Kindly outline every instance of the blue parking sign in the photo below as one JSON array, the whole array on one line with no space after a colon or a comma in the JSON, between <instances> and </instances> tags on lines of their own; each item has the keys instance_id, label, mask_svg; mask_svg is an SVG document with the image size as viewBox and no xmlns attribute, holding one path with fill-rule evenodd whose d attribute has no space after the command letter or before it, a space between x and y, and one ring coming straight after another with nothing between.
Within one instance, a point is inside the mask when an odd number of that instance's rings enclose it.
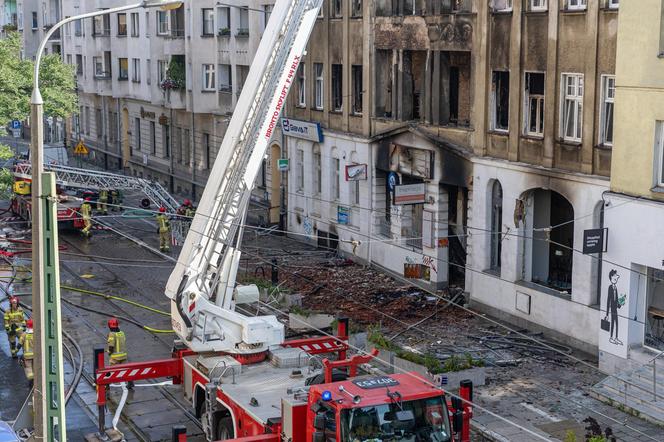
<instances>
[{"instance_id":1,"label":"blue parking sign","mask_svg":"<svg viewBox=\"0 0 664 442\"><path fill-rule=\"evenodd\" d=\"M21 128L21 122L18 120L13 120L11 123L11 128L16 130Z\"/></svg>"}]
</instances>

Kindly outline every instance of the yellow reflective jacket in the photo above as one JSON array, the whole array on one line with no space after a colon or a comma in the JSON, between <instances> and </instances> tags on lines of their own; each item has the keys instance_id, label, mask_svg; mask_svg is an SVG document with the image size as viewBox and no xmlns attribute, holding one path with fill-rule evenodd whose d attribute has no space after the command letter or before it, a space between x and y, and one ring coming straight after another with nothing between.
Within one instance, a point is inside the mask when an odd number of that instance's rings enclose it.
<instances>
[{"instance_id":1,"label":"yellow reflective jacket","mask_svg":"<svg viewBox=\"0 0 664 442\"><path fill-rule=\"evenodd\" d=\"M80 211L83 218L87 219L91 218L92 211L91 206L89 203L90 202L86 202L81 205Z\"/></svg>"},{"instance_id":2,"label":"yellow reflective jacket","mask_svg":"<svg viewBox=\"0 0 664 442\"><path fill-rule=\"evenodd\" d=\"M34 359L34 335L32 330L21 335L19 339L20 344L23 349L23 357L26 359Z\"/></svg>"},{"instance_id":3,"label":"yellow reflective jacket","mask_svg":"<svg viewBox=\"0 0 664 442\"><path fill-rule=\"evenodd\" d=\"M127 356L126 349L126 338L124 332L120 331L115 332L110 332L107 339L109 357L113 360L122 361L126 360Z\"/></svg>"},{"instance_id":4,"label":"yellow reflective jacket","mask_svg":"<svg viewBox=\"0 0 664 442\"><path fill-rule=\"evenodd\" d=\"M10 326L14 325L15 330L19 330L25 326L26 321L24 313L20 306L15 310L10 309L4 312L4 322L5 330L9 332L12 327Z\"/></svg>"},{"instance_id":5,"label":"yellow reflective jacket","mask_svg":"<svg viewBox=\"0 0 664 442\"><path fill-rule=\"evenodd\" d=\"M106 190L101 190L99 194L99 201L105 202L108 201L108 191Z\"/></svg>"},{"instance_id":6,"label":"yellow reflective jacket","mask_svg":"<svg viewBox=\"0 0 664 442\"><path fill-rule=\"evenodd\" d=\"M167 216L163 214L158 214L157 217L158 228L160 233L170 232L170 222Z\"/></svg>"}]
</instances>

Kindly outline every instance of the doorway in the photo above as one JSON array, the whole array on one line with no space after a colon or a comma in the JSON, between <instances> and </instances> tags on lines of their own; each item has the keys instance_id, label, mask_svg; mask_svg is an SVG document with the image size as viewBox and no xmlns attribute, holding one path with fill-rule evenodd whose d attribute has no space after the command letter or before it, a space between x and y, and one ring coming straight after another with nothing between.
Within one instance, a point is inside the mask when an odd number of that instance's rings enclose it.
<instances>
[{"instance_id":1,"label":"doorway","mask_svg":"<svg viewBox=\"0 0 664 442\"><path fill-rule=\"evenodd\" d=\"M129 112L125 107L122 111L122 167L125 168L129 167L130 160L131 156L131 151L129 139Z\"/></svg>"},{"instance_id":2,"label":"doorway","mask_svg":"<svg viewBox=\"0 0 664 442\"><path fill-rule=\"evenodd\" d=\"M280 217L281 195L281 172L278 166L278 161L281 157L281 148L278 144L273 144L270 151L270 161L271 183L269 220L271 224L279 223Z\"/></svg>"}]
</instances>

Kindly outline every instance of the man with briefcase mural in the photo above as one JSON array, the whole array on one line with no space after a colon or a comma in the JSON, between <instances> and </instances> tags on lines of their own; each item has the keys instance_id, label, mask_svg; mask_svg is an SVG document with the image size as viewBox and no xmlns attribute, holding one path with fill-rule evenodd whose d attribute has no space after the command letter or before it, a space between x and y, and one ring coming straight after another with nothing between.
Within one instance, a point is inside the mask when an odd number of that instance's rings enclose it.
<instances>
[{"instance_id":1,"label":"man with briefcase mural","mask_svg":"<svg viewBox=\"0 0 664 442\"><path fill-rule=\"evenodd\" d=\"M606 310L606 314L604 318L601 322L601 329L610 332L610 337L609 342L618 345L623 345L623 343L618 337L618 320L619 322L618 310L626 303L626 295L619 296L618 294L617 283L620 277L615 269L612 269L609 273L609 277L611 284L608 289ZM609 321L609 315L611 316Z\"/></svg>"}]
</instances>

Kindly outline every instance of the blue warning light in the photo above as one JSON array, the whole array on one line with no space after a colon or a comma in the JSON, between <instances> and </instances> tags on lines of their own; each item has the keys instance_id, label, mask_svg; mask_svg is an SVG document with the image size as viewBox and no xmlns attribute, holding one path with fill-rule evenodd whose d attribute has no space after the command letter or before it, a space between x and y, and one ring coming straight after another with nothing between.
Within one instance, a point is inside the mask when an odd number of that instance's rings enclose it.
<instances>
[{"instance_id":1,"label":"blue warning light","mask_svg":"<svg viewBox=\"0 0 664 442\"><path fill-rule=\"evenodd\" d=\"M327 402L332 400L332 393L329 391L324 391L322 394L322 400Z\"/></svg>"}]
</instances>

